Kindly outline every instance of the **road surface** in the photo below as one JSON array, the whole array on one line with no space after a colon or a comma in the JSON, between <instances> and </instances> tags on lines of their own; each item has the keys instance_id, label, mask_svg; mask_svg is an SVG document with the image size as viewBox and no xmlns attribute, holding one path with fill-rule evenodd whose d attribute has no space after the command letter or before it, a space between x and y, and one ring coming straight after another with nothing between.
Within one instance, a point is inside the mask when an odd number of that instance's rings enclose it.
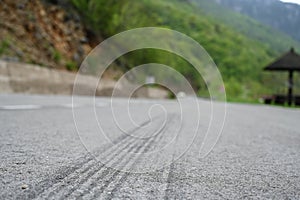
<instances>
[{"instance_id":1,"label":"road surface","mask_svg":"<svg viewBox=\"0 0 300 200\"><path fill-rule=\"evenodd\" d=\"M86 112L91 106L85 97L79 98L75 106L74 111L79 113L82 125L78 125L77 130L74 122L70 97L66 97L14 95L0 95L0 132L1 136L0 145L1 150L0 159L0 199L121 199L125 198L134 199L300 199L300 110L259 105L228 104L225 124L222 134L212 152L204 158L199 157L199 149L202 140L196 138L188 149L178 158L174 155L188 145L184 138L196 128L189 124L193 117L182 119L186 127L182 129L186 132L173 140L175 145L171 145L166 153L152 157L144 154L154 149L158 149L171 141L180 120L179 114L175 109L168 118L162 131L152 135L148 135L140 128L127 127L126 119L118 121L132 134L123 136L113 123L107 119L111 110L109 99L105 98L97 98L95 106L96 114L102 121L104 131L108 132L112 143L100 142L93 138L97 136L90 114ZM136 118L137 123L148 123L145 111L155 100L134 100L131 106L133 114ZM117 117L121 118L125 111L121 112L126 105L126 100L119 99L115 108L116 112L120 111ZM200 109L203 122L207 118L205 110L210 103L205 100L199 100ZM152 127L157 127L165 120L159 115L154 115ZM158 101L172 109L174 101ZM199 131L208 128L200 121ZM149 166L157 166L157 170L150 170ZM99 149L93 149L94 144L99 144ZM135 139L140 133L145 137ZM147 132L153 133L150 125ZM143 173L132 173L131 168L135 172L145 171Z\"/></svg>"}]
</instances>

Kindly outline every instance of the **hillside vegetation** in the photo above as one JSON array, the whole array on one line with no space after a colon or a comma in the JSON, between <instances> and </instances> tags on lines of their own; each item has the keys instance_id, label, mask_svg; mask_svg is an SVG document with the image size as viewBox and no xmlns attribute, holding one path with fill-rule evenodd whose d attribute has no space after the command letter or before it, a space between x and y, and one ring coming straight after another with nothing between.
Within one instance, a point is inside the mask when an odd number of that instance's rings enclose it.
<instances>
[{"instance_id":1,"label":"hillside vegetation","mask_svg":"<svg viewBox=\"0 0 300 200\"><path fill-rule=\"evenodd\" d=\"M262 68L276 56L277 56L279 51L285 51L280 46L276 50L266 43L263 43L254 37L250 37L217 20L210 16L202 10L193 2L181 0L141 0L137 1L123 0L72 0L73 4L81 14L89 29L106 38L122 31L139 27L152 26L167 27L184 33L196 40L208 51L221 71L226 87L228 99L236 101L244 101L255 100L263 94L274 92L272 88L264 84L264 82L272 82L273 78L269 76L263 76ZM133 52L121 58L116 62L125 69L131 68L139 64L150 62L157 62L166 64L175 68L186 76L201 95L205 94L205 87L202 82L201 77L196 76L192 68L183 60L172 54L149 49L148 50ZM266 37L262 31L262 37Z\"/></svg>"},{"instance_id":2,"label":"hillside vegetation","mask_svg":"<svg viewBox=\"0 0 300 200\"><path fill-rule=\"evenodd\" d=\"M263 26L263 20L257 21L254 19L247 16L231 10L226 3L231 3L232 8L242 8L245 10L252 9L254 13L259 13L256 15L264 15L269 16L269 21L275 23L279 23L279 19L273 20L276 18L283 18L287 26L292 26L289 18L285 15L283 16L276 12L271 12L274 10L273 7L268 7L269 3L264 2L259 0L254 2L254 0L217 0L213 1L209 0L188 0L194 3L202 12L211 17L217 21L223 23L242 34L248 37L258 41L262 43L270 48L275 52L279 53L288 50L292 46L299 50L300 50L300 43L289 36L277 30L271 26L265 26L271 24L266 22ZM276 6L281 5L285 8L284 4L276 0L272 0ZM297 27L295 23L293 27ZM221 4L215 3L217 2ZM272 26L275 27L276 25Z\"/></svg>"},{"instance_id":3,"label":"hillside vegetation","mask_svg":"<svg viewBox=\"0 0 300 200\"><path fill-rule=\"evenodd\" d=\"M221 5L235 11L251 17L264 24L268 25L289 35L300 42L300 6L296 4L292 3L287 3L277 0L221 0L214 0Z\"/></svg>"}]
</instances>

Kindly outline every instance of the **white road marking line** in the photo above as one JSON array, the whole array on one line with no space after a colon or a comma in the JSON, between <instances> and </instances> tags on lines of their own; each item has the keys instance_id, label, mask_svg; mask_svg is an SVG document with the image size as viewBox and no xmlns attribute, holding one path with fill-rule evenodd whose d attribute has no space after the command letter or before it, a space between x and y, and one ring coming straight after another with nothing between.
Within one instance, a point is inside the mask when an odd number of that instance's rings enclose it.
<instances>
[{"instance_id":1,"label":"white road marking line","mask_svg":"<svg viewBox=\"0 0 300 200\"><path fill-rule=\"evenodd\" d=\"M92 106L94 105L84 104L61 104L63 105L58 105L60 106L68 108L75 108L88 106ZM96 102L95 107L106 107L110 104L104 103L97 103Z\"/></svg>"},{"instance_id":2,"label":"white road marking line","mask_svg":"<svg viewBox=\"0 0 300 200\"><path fill-rule=\"evenodd\" d=\"M60 106L68 108L74 108L81 107L84 105L72 104L61 104L63 105L58 105Z\"/></svg>"},{"instance_id":3,"label":"white road marking line","mask_svg":"<svg viewBox=\"0 0 300 200\"><path fill-rule=\"evenodd\" d=\"M43 107L39 105L6 105L4 106L0 106L0 109L5 110L24 110L39 109Z\"/></svg>"},{"instance_id":4,"label":"white road marking line","mask_svg":"<svg viewBox=\"0 0 300 200\"><path fill-rule=\"evenodd\" d=\"M108 103L97 103L96 102L95 107L105 107L109 105Z\"/></svg>"},{"instance_id":5,"label":"white road marking line","mask_svg":"<svg viewBox=\"0 0 300 200\"><path fill-rule=\"evenodd\" d=\"M58 107L71 108L75 108L87 106L88 105L82 104L61 104L57 105L24 105L6 105L0 106L0 110L29 110L45 108L50 107ZM95 107L106 107L110 104L106 103L97 103L96 102Z\"/></svg>"}]
</instances>

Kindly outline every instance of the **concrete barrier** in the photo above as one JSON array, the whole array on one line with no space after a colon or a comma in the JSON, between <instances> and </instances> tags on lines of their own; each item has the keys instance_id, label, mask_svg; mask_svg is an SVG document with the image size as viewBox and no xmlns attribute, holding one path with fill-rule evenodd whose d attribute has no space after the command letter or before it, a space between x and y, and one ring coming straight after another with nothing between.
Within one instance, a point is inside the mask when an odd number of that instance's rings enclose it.
<instances>
[{"instance_id":1,"label":"concrete barrier","mask_svg":"<svg viewBox=\"0 0 300 200\"><path fill-rule=\"evenodd\" d=\"M67 72L67 71L51 69L35 65L15 62L1 61L0 59L0 93L17 93L40 94L51 94L72 95L74 82L77 73ZM98 84L98 78L91 76L81 75L77 83L78 89L77 95L90 95L94 94L97 96L111 96L114 88L117 90L123 92L117 92L122 96L126 96L126 89L122 85L118 85L118 88L115 88L116 81L109 79L102 79L96 90L94 86ZM145 88L136 92L135 97L158 98L167 98L168 92L158 89ZM130 84L128 81L126 84Z\"/></svg>"}]
</instances>

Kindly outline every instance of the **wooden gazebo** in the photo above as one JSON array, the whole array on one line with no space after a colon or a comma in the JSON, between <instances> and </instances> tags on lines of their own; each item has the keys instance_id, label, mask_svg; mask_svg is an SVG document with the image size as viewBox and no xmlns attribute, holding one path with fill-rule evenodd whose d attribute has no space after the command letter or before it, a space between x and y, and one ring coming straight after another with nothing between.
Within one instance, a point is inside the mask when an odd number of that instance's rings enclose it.
<instances>
[{"instance_id":1,"label":"wooden gazebo","mask_svg":"<svg viewBox=\"0 0 300 200\"><path fill-rule=\"evenodd\" d=\"M295 52L294 48L291 48L289 52L286 53L272 63L266 67L265 66L264 70L277 71L285 71L289 72L288 83L288 93L286 98L289 106L290 105L291 106L293 102L293 75L294 71L300 71L300 55Z\"/></svg>"}]
</instances>

